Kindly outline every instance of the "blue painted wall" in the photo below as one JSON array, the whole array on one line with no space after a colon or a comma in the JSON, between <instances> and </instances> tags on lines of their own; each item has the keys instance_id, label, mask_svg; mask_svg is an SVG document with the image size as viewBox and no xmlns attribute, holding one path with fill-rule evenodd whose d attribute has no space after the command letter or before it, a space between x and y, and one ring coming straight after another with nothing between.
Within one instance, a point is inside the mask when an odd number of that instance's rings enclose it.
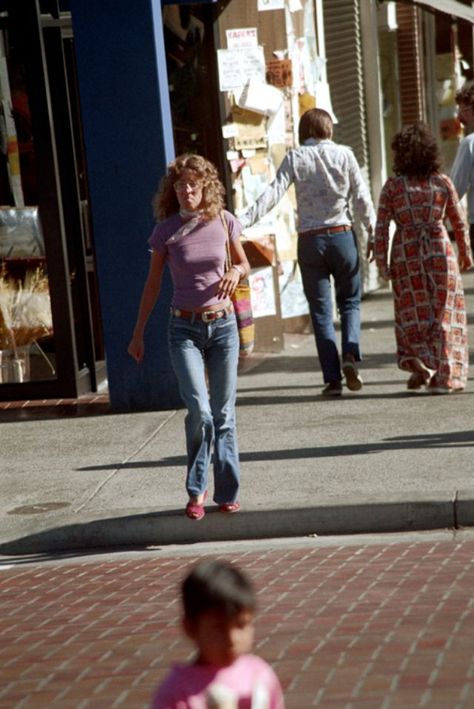
<instances>
[{"instance_id":1,"label":"blue painted wall","mask_svg":"<svg viewBox=\"0 0 474 709\"><path fill-rule=\"evenodd\" d=\"M165 278L161 295L147 326L144 362L138 367L126 351L132 332L149 261L147 239L154 225L151 200L167 164L174 156L160 0L99 0L70 0L76 48L93 223L111 405L116 410L170 409L180 407L181 403L168 355L166 332L171 291L169 275Z\"/></svg>"}]
</instances>

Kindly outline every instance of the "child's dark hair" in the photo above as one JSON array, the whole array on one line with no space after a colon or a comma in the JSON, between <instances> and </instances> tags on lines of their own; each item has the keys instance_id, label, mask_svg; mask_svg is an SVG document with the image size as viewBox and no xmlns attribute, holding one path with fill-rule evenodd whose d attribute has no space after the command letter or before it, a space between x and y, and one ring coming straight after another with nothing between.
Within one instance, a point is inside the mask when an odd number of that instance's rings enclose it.
<instances>
[{"instance_id":1,"label":"child's dark hair","mask_svg":"<svg viewBox=\"0 0 474 709\"><path fill-rule=\"evenodd\" d=\"M252 583L237 567L227 562L219 560L207 560L197 564L186 577L182 584L182 598L185 617L191 620L210 610L217 610L221 612L228 618L232 618L244 610L254 611L256 604L256 595Z\"/></svg>"}]
</instances>

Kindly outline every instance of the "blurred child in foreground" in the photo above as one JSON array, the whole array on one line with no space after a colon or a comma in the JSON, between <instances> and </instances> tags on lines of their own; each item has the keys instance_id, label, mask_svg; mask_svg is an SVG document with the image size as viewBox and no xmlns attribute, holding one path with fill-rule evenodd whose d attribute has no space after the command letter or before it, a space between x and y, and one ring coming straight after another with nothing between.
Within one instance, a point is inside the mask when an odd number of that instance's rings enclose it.
<instances>
[{"instance_id":1,"label":"blurred child in foreground","mask_svg":"<svg viewBox=\"0 0 474 709\"><path fill-rule=\"evenodd\" d=\"M283 709L284 701L279 681L270 666L262 659L250 653L254 637L254 627L253 623L256 600L254 588L245 575L232 564L216 560L207 560L196 565L183 581L181 590L183 606L183 630L196 646L197 656L191 664L179 664L174 666L156 692L151 709L237 709L244 706L253 709Z\"/></svg>"}]
</instances>

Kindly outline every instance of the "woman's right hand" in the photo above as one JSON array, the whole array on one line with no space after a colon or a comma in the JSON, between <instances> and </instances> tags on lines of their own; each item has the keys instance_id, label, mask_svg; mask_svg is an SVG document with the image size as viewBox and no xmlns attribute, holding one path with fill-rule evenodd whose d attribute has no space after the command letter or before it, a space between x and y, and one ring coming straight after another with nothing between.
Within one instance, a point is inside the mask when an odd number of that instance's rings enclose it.
<instances>
[{"instance_id":1,"label":"woman's right hand","mask_svg":"<svg viewBox=\"0 0 474 709\"><path fill-rule=\"evenodd\" d=\"M144 340L143 336L138 335L134 335L129 343L127 351L136 361L138 365L142 362L144 354Z\"/></svg>"}]
</instances>

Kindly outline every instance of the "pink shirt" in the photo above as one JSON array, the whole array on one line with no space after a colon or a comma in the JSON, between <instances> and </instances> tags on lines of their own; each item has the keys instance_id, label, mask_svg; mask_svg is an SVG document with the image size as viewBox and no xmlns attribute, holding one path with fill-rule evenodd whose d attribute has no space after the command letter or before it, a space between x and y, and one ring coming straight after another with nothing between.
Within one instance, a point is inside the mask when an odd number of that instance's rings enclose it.
<instances>
[{"instance_id":1,"label":"pink shirt","mask_svg":"<svg viewBox=\"0 0 474 709\"><path fill-rule=\"evenodd\" d=\"M214 706L224 707L230 709L284 709L284 700L279 681L270 666L262 658L252 655L240 656L231 666L221 668L205 665L175 665L157 691L151 704L152 709L209 709Z\"/></svg>"},{"instance_id":2,"label":"pink shirt","mask_svg":"<svg viewBox=\"0 0 474 709\"><path fill-rule=\"evenodd\" d=\"M171 273L174 289L172 307L187 309L195 309L221 303L216 295L217 287L225 271L226 249L226 234L220 216L214 219L200 222L195 229L175 241L169 241L170 237L182 226L183 221L178 213L156 225L148 241L151 248L166 257ZM223 211L228 225L230 240L238 239L241 229L240 224L230 212Z\"/></svg>"}]
</instances>

